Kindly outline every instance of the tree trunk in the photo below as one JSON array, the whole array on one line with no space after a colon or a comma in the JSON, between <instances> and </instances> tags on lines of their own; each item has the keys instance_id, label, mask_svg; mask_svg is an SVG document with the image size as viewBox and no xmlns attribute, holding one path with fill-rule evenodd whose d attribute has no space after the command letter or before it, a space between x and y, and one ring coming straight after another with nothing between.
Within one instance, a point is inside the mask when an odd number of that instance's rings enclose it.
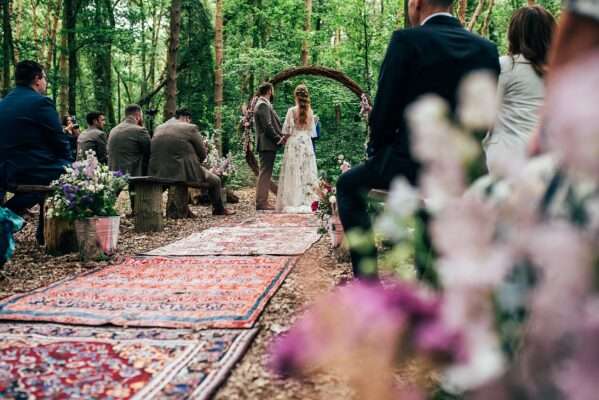
<instances>
[{"instance_id":1,"label":"tree trunk","mask_svg":"<svg viewBox=\"0 0 599 400\"><path fill-rule=\"evenodd\" d=\"M364 50L363 54L364 68L364 79L368 93L369 95L371 91L371 81L369 65L369 52L370 38L371 36L368 29L369 23L368 19L367 2L368 1L364 0L363 3L362 16L362 20L364 39L364 44L363 46Z\"/></svg>"},{"instance_id":2,"label":"tree trunk","mask_svg":"<svg viewBox=\"0 0 599 400\"><path fill-rule=\"evenodd\" d=\"M60 77L58 83L60 88L59 97L59 112L61 116L66 114L68 111L68 74L67 51L67 34L64 28L64 21L63 24L63 29L61 33L60 57L59 62L59 73Z\"/></svg>"},{"instance_id":3,"label":"tree trunk","mask_svg":"<svg viewBox=\"0 0 599 400\"><path fill-rule=\"evenodd\" d=\"M164 111L164 120L171 118L175 113L177 105L177 57L181 25L181 0L172 0L170 18L170 33L167 57L166 96Z\"/></svg>"},{"instance_id":4,"label":"tree trunk","mask_svg":"<svg viewBox=\"0 0 599 400\"><path fill-rule=\"evenodd\" d=\"M53 63L53 57L55 53L56 42L57 36L58 26L60 18L59 18L61 10L61 6L62 4L60 0L56 1L56 3L53 18L51 25L51 30L48 37L48 42L49 40L46 56L46 67L49 68Z\"/></svg>"},{"instance_id":5,"label":"tree trunk","mask_svg":"<svg viewBox=\"0 0 599 400\"><path fill-rule=\"evenodd\" d=\"M479 0L476 8L469 22L467 27L469 31L473 30L483 10L485 2L485 0Z\"/></svg>"},{"instance_id":6,"label":"tree trunk","mask_svg":"<svg viewBox=\"0 0 599 400\"><path fill-rule=\"evenodd\" d=\"M11 60L14 58L13 53L12 30L10 22L11 21L10 10L10 0L2 0L3 26L3 74L2 97L4 97L8 92L11 85Z\"/></svg>"},{"instance_id":7,"label":"tree trunk","mask_svg":"<svg viewBox=\"0 0 599 400\"><path fill-rule=\"evenodd\" d=\"M47 218L46 220L44 234L44 240L46 247L46 252L52 255L62 255L77 252L78 248L74 223L63 219L53 218Z\"/></svg>"},{"instance_id":8,"label":"tree trunk","mask_svg":"<svg viewBox=\"0 0 599 400\"><path fill-rule=\"evenodd\" d=\"M215 145L219 153L222 154L222 118L223 90L224 85L223 78L223 72L222 68L223 64L223 0L216 0L215 19L215 103L214 121L215 135Z\"/></svg>"},{"instance_id":9,"label":"tree trunk","mask_svg":"<svg viewBox=\"0 0 599 400\"><path fill-rule=\"evenodd\" d=\"M311 31L312 19L312 0L304 0L305 5L304 24L304 38L301 53L301 65L305 66L309 66L309 36Z\"/></svg>"},{"instance_id":10,"label":"tree trunk","mask_svg":"<svg viewBox=\"0 0 599 400\"><path fill-rule=\"evenodd\" d=\"M409 4L408 0L404 0L404 5L403 9L404 13L404 28L409 28L411 24L410 24L408 8L408 4Z\"/></svg>"},{"instance_id":11,"label":"tree trunk","mask_svg":"<svg viewBox=\"0 0 599 400\"><path fill-rule=\"evenodd\" d=\"M466 16L468 1L466 0L459 0L458 7L458 18L463 26L466 22Z\"/></svg>"},{"instance_id":12,"label":"tree trunk","mask_svg":"<svg viewBox=\"0 0 599 400\"><path fill-rule=\"evenodd\" d=\"M72 115L76 115L76 99L77 89L76 91L78 64L77 54L76 31L77 0L64 0L64 9L63 14L64 18L64 22L63 26L66 31L67 38L68 72L68 112Z\"/></svg>"},{"instance_id":13,"label":"tree trunk","mask_svg":"<svg viewBox=\"0 0 599 400\"><path fill-rule=\"evenodd\" d=\"M15 0L11 1L9 0L9 15L14 25L14 33L11 34L12 38L13 47L12 52L12 56L13 64L17 65L16 64L20 58L20 52L18 46L14 46L15 43L20 43L22 23L23 18L22 17L24 2L23 0Z\"/></svg>"},{"instance_id":14,"label":"tree trunk","mask_svg":"<svg viewBox=\"0 0 599 400\"><path fill-rule=\"evenodd\" d=\"M164 226L162 212L162 186L153 183L137 182L135 185L135 228L136 232L155 232L162 231Z\"/></svg>"},{"instance_id":15,"label":"tree trunk","mask_svg":"<svg viewBox=\"0 0 599 400\"><path fill-rule=\"evenodd\" d=\"M187 186L183 185L177 185L175 186L170 186L168 192L167 208L166 212L167 218L176 219L190 218L194 216L189 207L189 191Z\"/></svg>"},{"instance_id":16,"label":"tree trunk","mask_svg":"<svg viewBox=\"0 0 599 400\"><path fill-rule=\"evenodd\" d=\"M495 0L490 0L487 13L484 20L480 34L486 36L489 32L489 28L492 15L495 3Z\"/></svg>"}]
</instances>

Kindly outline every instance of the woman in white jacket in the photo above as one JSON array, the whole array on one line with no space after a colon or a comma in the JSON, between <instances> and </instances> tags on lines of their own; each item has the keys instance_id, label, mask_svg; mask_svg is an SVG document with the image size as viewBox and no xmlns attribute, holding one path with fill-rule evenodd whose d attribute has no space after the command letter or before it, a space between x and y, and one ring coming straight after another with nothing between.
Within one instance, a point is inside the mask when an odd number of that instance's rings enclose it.
<instances>
[{"instance_id":1,"label":"woman in white jacket","mask_svg":"<svg viewBox=\"0 0 599 400\"><path fill-rule=\"evenodd\" d=\"M496 123L493 129L483 141L489 174L498 175L504 162L525 157L529 138L537 127L545 95L544 78L546 70L547 56L555 25L555 18L541 6L535 5L522 8L514 12L508 30L509 54L500 58L501 70L499 81L499 94L501 98L501 104Z\"/></svg>"}]
</instances>

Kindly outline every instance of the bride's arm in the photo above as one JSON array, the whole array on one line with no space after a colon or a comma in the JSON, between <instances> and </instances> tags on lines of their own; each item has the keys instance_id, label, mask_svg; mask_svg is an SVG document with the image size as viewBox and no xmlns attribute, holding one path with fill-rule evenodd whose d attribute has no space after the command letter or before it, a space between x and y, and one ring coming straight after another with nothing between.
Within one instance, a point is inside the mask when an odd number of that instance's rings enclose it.
<instances>
[{"instance_id":1,"label":"bride's arm","mask_svg":"<svg viewBox=\"0 0 599 400\"><path fill-rule=\"evenodd\" d=\"M292 108L289 108L287 112L286 116L282 130L283 135L291 135L293 130L292 123L293 125L293 115Z\"/></svg>"}]
</instances>

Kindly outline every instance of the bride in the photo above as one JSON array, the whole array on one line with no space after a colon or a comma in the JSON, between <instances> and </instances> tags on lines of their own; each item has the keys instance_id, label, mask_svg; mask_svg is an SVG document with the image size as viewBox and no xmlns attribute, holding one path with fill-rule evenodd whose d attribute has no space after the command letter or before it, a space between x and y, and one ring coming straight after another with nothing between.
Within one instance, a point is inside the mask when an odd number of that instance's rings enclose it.
<instances>
[{"instance_id":1,"label":"bride","mask_svg":"<svg viewBox=\"0 0 599 400\"><path fill-rule=\"evenodd\" d=\"M282 132L287 139L285 146L279 181L276 208L278 212L301 213L311 213L311 204L319 197L314 193L318 182L316 159L311 139L315 126L309 93L306 85L298 85L294 92L296 106L290 108L287 112Z\"/></svg>"}]
</instances>

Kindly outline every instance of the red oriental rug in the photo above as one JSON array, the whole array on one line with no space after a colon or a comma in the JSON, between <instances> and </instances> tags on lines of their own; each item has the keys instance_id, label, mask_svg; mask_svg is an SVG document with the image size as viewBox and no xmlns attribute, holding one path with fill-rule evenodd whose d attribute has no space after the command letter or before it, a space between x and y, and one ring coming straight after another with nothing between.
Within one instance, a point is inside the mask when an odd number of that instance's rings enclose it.
<instances>
[{"instance_id":1,"label":"red oriental rug","mask_svg":"<svg viewBox=\"0 0 599 400\"><path fill-rule=\"evenodd\" d=\"M144 255L161 256L247 255L301 255L311 247L321 236L316 227L266 227L262 228L238 226L236 227L215 227L191 235L186 238L157 249L144 253Z\"/></svg>"},{"instance_id":2,"label":"red oriental rug","mask_svg":"<svg viewBox=\"0 0 599 400\"><path fill-rule=\"evenodd\" d=\"M208 330L195 332L191 330L105 328L95 327L71 327L49 324L0 324L0 398L15 399L98 399L102 398L125 399L207 399L212 395L245 351L256 334L256 330Z\"/></svg>"},{"instance_id":3,"label":"red oriental rug","mask_svg":"<svg viewBox=\"0 0 599 400\"><path fill-rule=\"evenodd\" d=\"M297 261L292 257L202 257L176 259L162 258L130 259L121 264L89 272L25 294L15 295L0 301L0 319L9 320L57 322L66 324L135 326L181 328L247 328L252 327L263 309Z\"/></svg>"}]
</instances>

